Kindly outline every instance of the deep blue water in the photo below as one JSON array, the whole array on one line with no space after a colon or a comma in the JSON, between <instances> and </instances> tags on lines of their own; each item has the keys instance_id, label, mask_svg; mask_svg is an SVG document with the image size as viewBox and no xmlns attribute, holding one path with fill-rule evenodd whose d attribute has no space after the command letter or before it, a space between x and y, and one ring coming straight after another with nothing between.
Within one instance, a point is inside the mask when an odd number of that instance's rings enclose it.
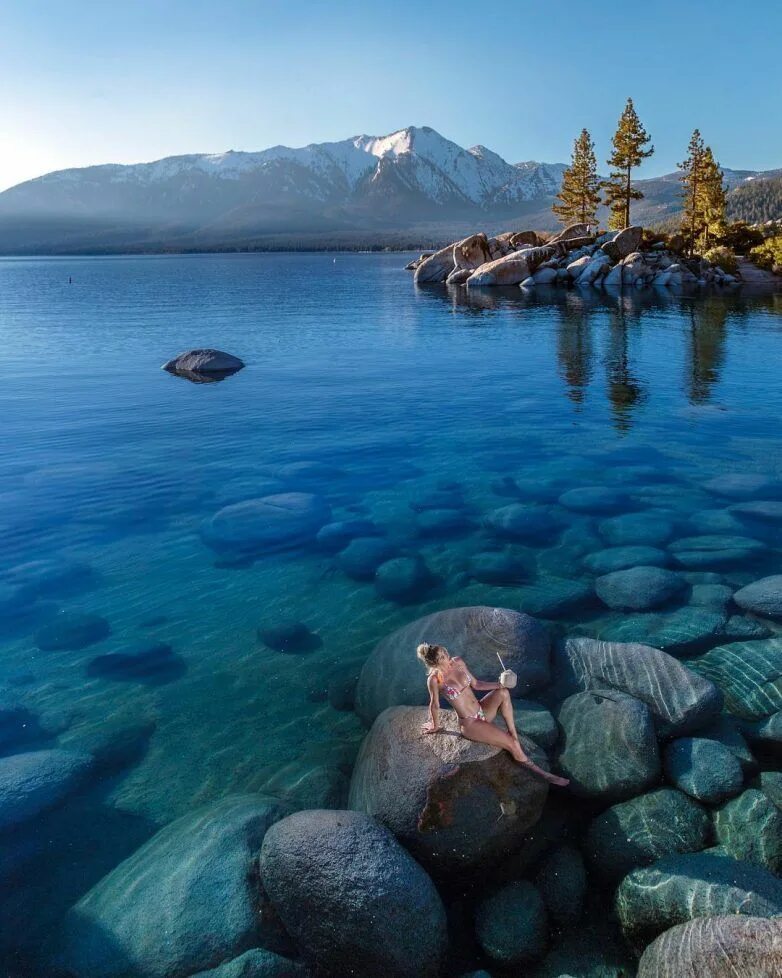
<instances>
[{"instance_id":1,"label":"deep blue water","mask_svg":"<svg viewBox=\"0 0 782 978\"><path fill-rule=\"evenodd\" d=\"M452 605L489 604L528 608L566 581L593 581L583 558L608 546L599 524L623 512L652 512L676 524L675 538L742 530L727 509L739 499L714 490L709 480L729 472L782 478L782 297L617 297L588 293L416 289L400 255L287 255L24 259L0 261L0 324L4 352L0 408L0 574L5 582L0 629L0 681L34 718L21 743L38 747L131 729L136 746L52 813L13 835L7 847L14 885L4 896L1 942L31 952L64 909L160 826L208 800L236 791L287 791L308 807L336 802L363 731L353 711L335 709L325 692L346 663L357 663L387 632L412 619ZM433 583L403 603L382 599L371 582L346 577L336 557L309 541L250 563L222 560L200 540L199 527L223 505L267 493L276 479L281 488L319 493L330 504L334 519L370 519L386 534L396 552L423 558ZM160 371L160 364L185 348L213 345L245 359L246 369L220 383L197 385ZM543 505L558 523L554 535L509 545L483 528L486 513L519 500ZM700 567L735 587L778 569L782 538L773 523L742 529L766 547L723 566ZM36 636L62 610L102 616L111 633L80 649L41 651ZM130 678L95 674L95 657L141 642L170 644L174 663ZM20 564L50 558L89 565L22 602L14 589ZM258 641L257 628L290 619L303 622L318 638L306 654L277 653ZM550 613L561 625L591 634L610 634L627 618L594 604ZM614 509L578 513L556 502L569 488L612 487L619 497ZM475 580L476 555L502 552L521 568L518 579L499 586ZM435 491L458 508L459 527L439 536L422 532L422 514ZM330 467L290 474L278 470L305 459Z\"/></svg>"}]
</instances>

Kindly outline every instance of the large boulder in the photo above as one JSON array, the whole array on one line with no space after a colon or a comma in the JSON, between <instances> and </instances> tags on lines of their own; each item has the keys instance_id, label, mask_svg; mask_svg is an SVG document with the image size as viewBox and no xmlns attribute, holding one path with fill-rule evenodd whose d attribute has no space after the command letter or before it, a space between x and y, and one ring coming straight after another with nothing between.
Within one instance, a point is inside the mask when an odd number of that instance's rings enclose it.
<instances>
[{"instance_id":1,"label":"large boulder","mask_svg":"<svg viewBox=\"0 0 782 978\"><path fill-rule=\"evenodd\" d=\"M82 978L186 978L194 972L212 968L263 942L264 928L260 915L261 897L256 862L266 830L281 814L277 804L258 795L232 796L188 814L166 826L91 889L66 915L57 947L57 964Z\"/></svg>"},{"instance_id":2,"label":"large boulder","mask_svg":"<svg viewBox=\"0 0 782 978\"><path fill-rule=\"evenodd\" d=\"M766 793L753 787L726 803L714 815L715 836L718 842L727 853L737 859L763 866L778 875L782 874L782 812Z\"/></svg>"},{"instance_id":3,"label":"large boulder","mask_svg":"<svg viewBox=\"0 0 782 978\"><path fill-rule=\"evenodd\" d=\"M724 640L728 626L728 618L725 614L698 607L684 606L671 611L647 612L624 616L600 629L599 636L604 640L616 642L638 643L660 649L674 656L691 655L703 652Z\"/></svg>"},{"instance_id":4,"label":"large boulder","mask_svg":"<svg viewBox=\"0 0 782 978\"><path fill-rule=\"evenodd\" d=\"M330 507L320 496L308 493L290 492L240 502L223 508L202 524L201 535L204 542L216 552L230 556L257 556L314 540L318 532L331 518Z\"/></svg>"},{"instance_id":5,"label":"large boulder","mask_svg":"<svg viewBox=\"0 0 782 978\"><path fill-rule=\"evenodd\" d=\"M491 260L488 238L481 232L464 239L453 246L453 259L455 270L461 270L466 269L473 270Z\"/></svg>"},{"instance_id":6,"label":"large boulder","mask_svg":"<svg viewBox=\"0 0 782 978\"><path fill-rule=\"evenodd\" d=\"M534 886L527 881L515 881L503 887L481 902L476 909L475 930L478 941L485 954L499 965L506 967L533 961L544 955L548 937L548 921L543 900Z\"/></svg>"},{"instance_id":7,"label":"large boulder","mask_svg":"<svg viewBox=\"0 0 782 978\"><path fill-rule=\"evenodd\" d=\"M527 831L539 820L549 790L546 782L513 760L505 750L468 740L459 734L458 718L452 710L441 711L442 733L426 734L421 731L429 713L422 707L394 707L380 714L363 742L353 772L349 800L350 808L368 813L388 828L422 864L441 872L482 866L519 846ZM544 753L532 742L522 736L521 742L529 757L545 767Z\"/></svg>"},{"instance_id":8,"label":"large boulder","mask_svg":"<svg viewBox=\"0 0 782 978\"><path fill-rule=\"evenodd\" d=\"M621 261L639 249L643 234L643 228L639 226L630 226L620 231L611 241L604 242L601 246L602 251L613 261Z\"/></svg>"},{"instance_id":9,"label":"large boulder","mask_svg":"<svg viewBox=\"0 0 782 978\"><path fill-rule=\"evenodd\" d=\"M616 909L625 935L639 951L664 930L698 917L725 914L743 914L748 916L775 917L782 915L782 881L766 870L746 862L735 860L718 847L700 853L682 854L663 858L650 866L635 870L624 878L616 892Z\"/></svg>"},{"instance_id":10,"label":"large boulder","mask_svg":"<svg viewBox=\"0 0 782 978\"><path fill-rule=\"evenodd\" d=\"M426 674L415 654L418 644L425 641L446 646L451 654L464 657L473 675L479 678L493 678L500 673L498 654L508 669L513 669L518 674L518 684L512 694L520 696L547 683L550 675L550 638L543 626L530 616L509 609L475 606L436 612L402 627L381 641L370 655L361 671L356 696L356 711L368 725L383 711L393 705L425 705L428 701Z\"/></svg>"},{"instance_id":11,"label":"large boulder","mask_svg":"<svg viewBox=\"0 0 782 978\"><path fill-rule=\"evenodd\" d=\"M756 581L740 589L733 595L733 599L738 606L747 611L766 617L782 620L782 575L774 575Z\"/></svg>"},{"instance_id":12,"label":"large boulder","mask_svg":"<svg viewBox=\"0 0 782 978\"><path fill-rule=\"evenodd\" d=\"M455 269L454 258L454 249L460 242L447 245L421 261L415 269L414 280L415 284L434 283L443 283Z\"/></svg>"},{"instance_id":13,"label":"large boulder","mask_svg":"<svg viewBox=\"0 0 782 978\"><path fill-rule=\"evenodd\" d=\"M578 690L606 688L622 691L646 703L653 714L658 735L669 736L689 732L708 722L720 713L723 698L713 683L693 672L668 654L645 645L604 642L589 638L571 638L557 644L555 658L555 680L558 693L563 697Z\"/></svg>"},{"instance_id":14,"label":"large boulder","mask_svg":"<svg viewBox=\"0 0 782 978\"><path fill-rule=\"evenodd\" d=\"M645 704L631 696L611 689L595 689L571 696L562 703L556 715L561 731L558 763L563 775L570 779L572 791L580 796L608 801L622 800L641 793L659 778L660 760L652 715Z\"/></svg>"},{"instance_id":15,"label":"large boulder","mask_svg":"<svg viewBox=\"0 0 782 978\"><path fill-rule=\"evenodd\" d=\"M688 737L674 740L666 748L664 754L664 770L669 781L692 798L707 804L717 804L741 792L743 781L742 767L737 757L724 745L716 741L698 737Z\"/></svg>"},{"instance_id":16,"label":"large boulder","mask_svg":"<svg viewBox=\"0 0 782 978\"><path fill-rule=\"evenodd\" d=\"M175 374L211 374L224 375L234 373L246 366L242 360L230 354L214 349L195 349L180 354L163 365L162 369Z\"/></svg>"},{"instance_id":17,"label":"large boulder","mask_svg":"<svg viewBox=\"0 0 782 978\"><path fill-rule=\"evenodd\" d=\"M433 978L438 974L447 943L445 909L430 878L385 828L366 815L352 811L307 810L296 813L275 824L265 836L259 866L266 891L283 924L299 948L305 960L327 974L342 975L348 970L356 978L375 978L379 973L394 978Z\"/></svg>"},{"instance_id":18,"label":"large boulder","mask_svg":"<svg viewBox=\"0 0 782 978\"><path fill-rule=\"evenodd\" d=\"M562 243L569 242L589 236L592 226L586 223L578 222L574 222L567 226L549 239L548 244Z\"/></svg>"},{"instance_id":19,"label":"large boulder","mask_svg":"<svg viewBox=\"0 0 782 978\"><path fill-rule=\"evenodd\" d=\"M716 684L723 692L727 710L738 717L749 720L759 720L782 710L782 686L779 681L782 671L782 639L773 638L763 640L732 643L715 648L689 663L693 669Z\"/></svg>"},{"instance_id":20,"label":"large boulder","mask_svg":"<svg viewBox=\"0 0 782 978\"><path fill-rule=\"evenodd\" d=\"M595 589L599 598L610 608L620 610L647 610L661 606L682 595L687 589L687 582L677 573L655 566L636 566L636 567L610 573L597 578L595 582Z\"/></svg>"},{"instance_id":21,"label":"large boulder","mask_svg":"<svg viewBox=\"0 0 782 978\"><path fill-rule=\"evenodd\" d=\"M611 882L616 883L634 869L650 864L663 857L679 853L697 852L705 848L710 834L710 822L706 810L682 792L668 788L661 788L610 807L591 822L587 836L585 852L592 866L598 874Z\"/></svg>"},{"instance_id":22,"label":"large boulder","mask_svg":"<svg viewBox=\"0 0 782 978\"><path fill-rule=\"evenodd\" d=\"M82 785L93 764L93 756L81 751L58 749L48 749L22 753L0 758L0 830L11 828L32 819L42 812L56 805Z\"/></svg>"},{"instance_id":23,"label":"large boulder","mask_svg":"<svg viewBox=\"0 0 782 978\"><path fill-rule=\"evenodd\" d=\"M525 250L512 252L504 256L481 265L466 281L467 287L510 285L517 285L530 276L534 270L528 261Z\"/></svg>"},{"instance_id":24,"label":"large boulder","mask_svg":"<svg viewBox=\"0 0 782 978\"><path fill-rule=\"evenodd\" d=\"M735 500L766 499L782 495L782 483L778 480L758 473L740 472L728 472L712 478L703 484L703 488L711 493Z\"/></svg>"},{"instance_id":25,"label":"large boulder","mask_svg":"<svg viewBox=\"0 0 782 978\"><path fill-rule=\"evenodd\" d=\"M302 963L261 948L254 948L245 952L238 957L215 968L196 973L192 978L310 978L312 972Z\"/></svg>"},{"instance_id":26,"label":"large boulder","mask_svg":"<svg viewBox=\"0 0 782 978\"><path fill-rule=\"evenodd\" d=\"M778 978L782 973L782 921L738 914L703 917L675 926L661 935L646 948L639 963L638 978Z\"/></svg>"},{"instance_id":27,"label":"large boulder","mask_svg":"<svg viewBox=\"0 0 782 978\"><path fill-rule=\"evenodd\" d=\"M536 617L551 619L569 616L589 606L597 603L592 585L586 581L557 578L540 578L536 583L519 587L515 592L515 599L520 610Z\"/></svg>"},{"instance_id":28,"label":"large boulder","mask_svg":"<svg viewBox=\"0 0 782 978\"><path fill-rule=\"evenodd\" d=\"M559 497L559 503L566 508L577 512L597 515L617 512L628 505L627 496L622 492L605 486L581 486L567 491Z\"/></svg>"},{"instance_id":29,"label":"large boulder","mask_svg":"<svg viewBox=\"0 0 782 978\"><path fill-rule=\"evenodd\" d=\"M588 555L583 561L585 567L594 573L602 575L642 565L647 566L663 566L668 563L668 557L665 551L645 545L625 546L607 548Z\"/></svg>"}]
</instances>

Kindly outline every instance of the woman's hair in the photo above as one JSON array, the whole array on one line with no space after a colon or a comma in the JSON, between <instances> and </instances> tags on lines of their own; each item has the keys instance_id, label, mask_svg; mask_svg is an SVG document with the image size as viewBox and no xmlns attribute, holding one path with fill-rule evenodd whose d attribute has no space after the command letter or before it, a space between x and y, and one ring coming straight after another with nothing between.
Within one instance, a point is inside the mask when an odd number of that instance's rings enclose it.
<instances>
[{"instance_id":1,"label":"woman's hair","mask_svg":"<svg viewBox=\"0 0 782 978\"><path fill-rule=\"evenodd\" d=\"M434 668L437 664L438 656L443 652L447 652L444 646L424 642L418 645L416 652L417 656L424 664L430 668Z\"/></svg>"}]
</instances>

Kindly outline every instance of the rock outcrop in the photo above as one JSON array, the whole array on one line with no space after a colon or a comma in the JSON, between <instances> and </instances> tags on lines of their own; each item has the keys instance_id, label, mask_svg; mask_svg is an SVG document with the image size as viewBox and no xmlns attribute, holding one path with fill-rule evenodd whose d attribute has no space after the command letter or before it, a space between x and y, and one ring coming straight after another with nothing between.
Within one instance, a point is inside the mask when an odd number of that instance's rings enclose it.
<instances>
[{"instance_id":1,"label":"rock outcrop","mask_svg":"<svg viewBox=\"0 0 782 978\"><path fill-rule=\"evenodd\" d=\"M498 653L507 667L518 674L518 684L511 695L518 696L547 684L550 674L550 638L543 626L530 616L509 609L476 606L448 609L419 619L399 629L381 641L370 655L361 671L356 696L356 710L366 724L371 724L383 710L395 705L425 705L428 701L426 673L415 653L418 644L425 641L446 646L451 654L465 657L472 674L480 678L490 678L499 675Z\"/></svg>"},{"instance_id":2,"label":"rock outcrop","mask_svg":"<svg viewBox=\"0 0 782 978\"><path fill-rule=\"evenodd\" d=\"M283 924L308 963L327 974L345 974L347 969L356 978L375 978L380 974L395 978L435 978L447 948L445 910L431 879L385 828L366 815L353 811L302 810L280 821L266 833L260 857L260 869L266 891Z\"/></svg>"},{"instance_id":3,"label":"rock outcrop","mask_svg":"<svg viewBox=\"0 0 782 978\"><path fill-rule=\"evenodd\" d=\"M56 964L82 978L126 978L130 974L153 978L182 978L222 963L264 942L264 927L261 917L261 895L256 863L265 832L282 814L277 804L258 795L232 796L171 822L97 884L67 914L55 947Z\"/></svg>"},{"instance_id":4,"label":"rock outcrop","mask_svg":"<svg viewBox=\"0 0 782 978\"><path fill-rule=\"evenodd\" d=\"M782 921L739 915L702 917L674 927L662 934L646 948L639 963L638 978L778 978L782 973Z\"/></svg>"},{"instance_id":5,"label":"rock outcrop","mask_svg":"<svg viewBox=\"0 0 782 978\"><path fill-rule=\"evenodd\" d=\"M429 712L422 707L394 707L379 715L363 743L353 771L349 800L350 808L369 814L392 831L400 841L429 871L440 873L489 865L521 843L526 833L539 819L549 790L545 781L514 761L505 750L467 740L460 735L456 714L450 710L441 711L442 733L426 734L421 731ZM545 755L532 741L520 738L527 754L542 767L546 767Z\"/></svg>"},{"instance_id":6,"label":"rock outcrop","mask_svg":"<svg viewBox=\"0 0 782 978\"><path fill-rule=\"evenodd\" d=\"M624 692L645 703L653 715L658 734L665 736L680 735L698 728L716 717L721 710L722 696L714 684L665 653L646 645L603 642L588 638L569 638L556 645L554 660L555 685L561 698L579 690L606 688Z\"/></svg>"}]
</instances>

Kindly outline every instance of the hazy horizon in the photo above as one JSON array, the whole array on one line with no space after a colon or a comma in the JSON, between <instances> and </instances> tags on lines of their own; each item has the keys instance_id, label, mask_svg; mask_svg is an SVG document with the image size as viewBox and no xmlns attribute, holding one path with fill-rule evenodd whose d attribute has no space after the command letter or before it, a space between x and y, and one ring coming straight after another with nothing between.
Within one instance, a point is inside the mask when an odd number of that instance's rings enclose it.
<instances>
[{"instance_id":1,"label":"hazy horizon","mask_svg":"<svg viewBox=\"0 0 782 978\"><path fill-rule=\"evenodd\" d=\"M428 125L463 147L482 143L509 161L567 162L574 138L583 126L592 131L602 168L624 99L631 94L657 149L638 177L670 173L683 156L691 130L698 125L723 166L734 169L770 169L782 166L782 134L773 127L782 74L776 49L782 23L782 9L768 1L753 5L753 23L736 23L735 8L725 3L659 4L647 13L636 11L632 23L596 22L594 9L568 3L559 6L556 25L546 10L529 3L474 12L469 4L436 0L425 9L403 0L390 12L347 2L332 10L304 1L294 11L278 0L230 0L218 11L212 4L174 0L163 7L143 0L127 10L87 0L74 5L44 0L33 7L12 1L0 14L0 78L9 93L1 126L0 190L55 170L99 164L145 162L173 155L261 150L279 144L294 146L341 140L363 133L382 135L413 125Z\"/></svg>"}]
</instances>

